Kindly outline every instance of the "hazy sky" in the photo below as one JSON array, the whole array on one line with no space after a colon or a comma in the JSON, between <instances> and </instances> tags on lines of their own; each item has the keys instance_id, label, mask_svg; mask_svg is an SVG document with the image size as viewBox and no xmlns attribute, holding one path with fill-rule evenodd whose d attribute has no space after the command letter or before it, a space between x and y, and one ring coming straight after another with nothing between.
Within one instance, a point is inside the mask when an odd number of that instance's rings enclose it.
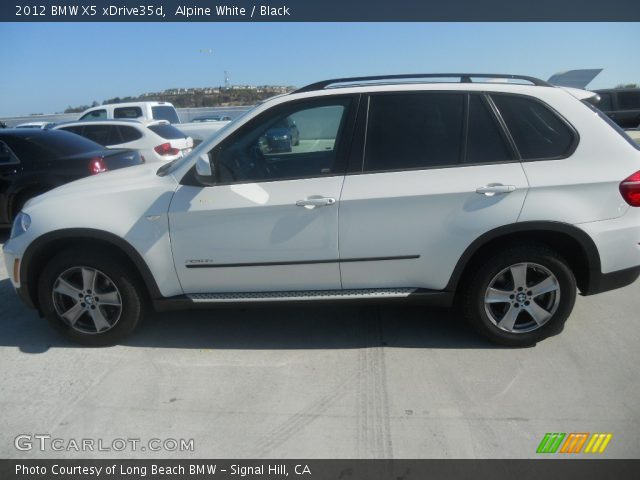
<instances>
[{"instance_id":1,"label":"hazy sky","mask_svg":"<svg viewBox=\"0 0 640 480\"><path fill-rule=\"evenodd\" d=\"M612 87L619 83L640 83L640 57L638 53L640 23L264 23L50 23L40 24L0 23L0 72L0 117L33 113L51 113L116 96L125 96L177 87L217 86L223 83L224 70L229 70L232 84L279 84L299 86L326 78L372 74L451 72L517 73L546 78L559 71L580 68L605 68L589 87L596 88ZM200 52L213 49L213 54Z\"/></svg>"}]
</instances>

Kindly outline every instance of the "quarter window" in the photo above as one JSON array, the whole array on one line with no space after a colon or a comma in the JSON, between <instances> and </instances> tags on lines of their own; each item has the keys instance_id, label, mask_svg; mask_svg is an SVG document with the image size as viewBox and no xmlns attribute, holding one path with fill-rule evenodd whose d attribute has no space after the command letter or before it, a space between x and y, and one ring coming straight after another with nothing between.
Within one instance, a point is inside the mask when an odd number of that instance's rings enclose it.
<instances>
[{"instance_id":1,"label":"quarter window","mask_svg":"<svg viewBox=\"0 0 640 480\"><path fill-rule=\"evenodd\" d=\"M305 105L275 114L263 116L254 126L233 137L214 154L214 161L217 179L222 183L267 181L320 176L337 173L337 149L350 99L340 99L320 105Z\"/></svg>"},{"instance_id":2,"label":"quarter window","mask_svg":"<svg viewBox=\"0 0 640 480\"><path fill-rule=\"evenodd\" d=\"M489 110L481 97L477 95L471 95L469 106L469 120L468 129L466 163L493 163L514 160L494 116Z\"/></svg>"},{"instance_id":3,"label":"quarter window","mask_svg":"<svg viewBox=\"0 0 640 480\"><path fill-rule=\"evenodd\" d=\"M575 137L568 125L546 106L535 100L519 96L493 94L491 95L503 118L521 156L523 160L540 159L552 159L566 156L570 151L574 143Z\"/></svg>"},{"instance_id":4,"label":"quarter window","mask_svg":"<svg viewBox=\"0 0 640 480\"><path fill-rule=\"evenodd\" d=\"M460 163L462 146L464 95L456 94L426 93L428 94L407 94L375 95L370 98L369 112L365 150L364 170L369 172L408 169L417 169L448 166Z\"/></svg>"},{"instance_id":5,"label":"quarter window","mask_svg":"<svg viewBox=\"0 0 640 480\"><path fill-rule=\"evenodd\" d=\"M122 138L122 143L126 143L134 141L142 138L142 133L137 129L133 127L125 126L121 125L117 127L119 131Z\"/></svg>"}]
</instances>

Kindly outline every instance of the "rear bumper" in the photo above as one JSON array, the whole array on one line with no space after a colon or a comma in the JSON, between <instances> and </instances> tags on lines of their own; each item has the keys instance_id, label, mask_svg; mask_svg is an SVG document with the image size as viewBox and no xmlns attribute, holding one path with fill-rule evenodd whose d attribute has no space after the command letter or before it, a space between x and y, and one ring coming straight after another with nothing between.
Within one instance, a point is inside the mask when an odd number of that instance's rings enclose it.
<instances>
[{"instance_id":1,"label":"rear bumper","mask_svg":"<svg viewBox=\"0 0 640 480\"><path fill-rule=\"evenodd\" d=\"M591 272L590 279L587 289L580 293L585 296L592 295L624 287L634 283L640 276L640 266L634 267L607 273L597 273Z\"/></svg>"}]
</instances>

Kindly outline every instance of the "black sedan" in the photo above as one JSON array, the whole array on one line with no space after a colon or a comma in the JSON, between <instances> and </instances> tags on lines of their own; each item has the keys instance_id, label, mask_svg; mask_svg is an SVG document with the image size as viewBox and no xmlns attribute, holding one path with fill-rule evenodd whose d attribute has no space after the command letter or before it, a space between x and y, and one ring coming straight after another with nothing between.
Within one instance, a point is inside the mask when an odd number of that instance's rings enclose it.
<instances>
[{"instance_id":1,"label":"black sedan","mask_svg":"<svg viewBox=\"0 0 640 480\"><path fill-rule=\"evenodd\" d=\"M7 129L2 129L0 133L0 224L9 224L27 200L63 184L94 174L144 163L137 151L122 149L106 149L101 145L75 134L57 130Z\"/></svg>"}]
</instances>

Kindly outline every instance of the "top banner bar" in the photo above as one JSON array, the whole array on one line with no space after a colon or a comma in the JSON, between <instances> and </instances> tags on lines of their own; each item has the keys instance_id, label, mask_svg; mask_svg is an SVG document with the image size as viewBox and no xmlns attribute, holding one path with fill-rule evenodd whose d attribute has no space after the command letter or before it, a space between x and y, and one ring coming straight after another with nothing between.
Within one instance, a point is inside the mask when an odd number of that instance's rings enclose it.
<instances>
[{"instance_id":1,"label":"top banner bar","mask_svg":"<svg viewBox=\"0 0 640 480\"><path fill-rule=\"evenodd\" d=\"M237 0L222 1L201 0L3 0L0 4L0 21L5 22L442 22L446 21L479 22L636 22L640 21L640 11L636 0L610 0L604 3L600 0L536 0L529 2L514 0L341 0Z\"/></svg>"}]
</instances>

